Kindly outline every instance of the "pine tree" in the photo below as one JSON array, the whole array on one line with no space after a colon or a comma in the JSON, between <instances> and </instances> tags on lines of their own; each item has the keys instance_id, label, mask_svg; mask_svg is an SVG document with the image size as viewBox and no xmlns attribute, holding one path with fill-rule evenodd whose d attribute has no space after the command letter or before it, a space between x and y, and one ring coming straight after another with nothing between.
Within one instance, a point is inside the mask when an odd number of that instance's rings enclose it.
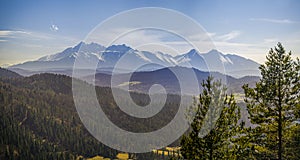
<instances>
[{"instance_id":1,"label":"pine tree","mask_svg":"<svg viewBox=\"0 0 300 160\"><path fill-rule=\"evenodd\" d=\"M215 81L210 77L202 84L203 88L203 93L199 95L199 102L195 101L193 107L196 111L195 116L191 124L191 128L192 130L187 136L183 136L181 142L181 152L182 156L186 159L191 159L195 160L200 159L234 159L235 152L235 148L233 141L233 137L237 135L238 130L239 126L238 121L240 117L240 110L235 101L233 95L229 96L226 95L226 89L221 83L221 81Z\"/></svg>"},{"instance_id":2,"label":"pine tree","mask_svg":"<svg viewBox=\"0 0 300 160\"><path fill-rule=\"evenodd\" d=\"M259 67L262 76L259 82L257 83L255 88L251 88L247 85L243 86L245 94L245 100L252 124L256 126L252 131L253 142L255 150L262 153L257 155L259 158L278 159L282 159L286 153L284 151L286 140L286 131L296 119L295 113L300 111L296 111L296 105L299 105L300 81L299 71L300 67L299 58L295 62L291 56L291 52L287 53L281 43L278 43L275 48L270 50L266 58L267 60L264 64Z\"/></svg>"},{"instance_id":3,"label":"pine tree","mask_svg":"<svg viewBox=\"0 0 300 160\"><path fill-rule=\"evenodd\" d=\"M288 142L286 146L285 147L287 153L286 159L295 159L299 160L300 158L300 124L296 123L295 123L289 128L288 133Z\"/></svg>"}]
</instances>

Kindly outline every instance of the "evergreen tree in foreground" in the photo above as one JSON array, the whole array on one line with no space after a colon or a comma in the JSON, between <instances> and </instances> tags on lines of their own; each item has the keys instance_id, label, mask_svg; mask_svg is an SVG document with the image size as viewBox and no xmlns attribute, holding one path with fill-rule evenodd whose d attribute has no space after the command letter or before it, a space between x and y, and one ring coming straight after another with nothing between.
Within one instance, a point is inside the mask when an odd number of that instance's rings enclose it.
<instances>
[{"instance_id":1,"label":"evergreen tree in foreground","mask_svg":"<svg viewBox=\"0 0 300 160\"><path fill-rule=\"evenodd\" d=\"M299 59L294 62L291 56L291 52L287 53L280 42L276 47L270 50L267 56L267 60L264 65L260 65L261 76L261 80L257 83L255 88L249 88L247 84L243 86L245 93L245 100L250 117L251 123L256 126L251 131L252 142L257 154L257 158L262 159L278 159L280 160L288 157L289 153L285 152L287 149L287 143L289 143L288 132L289 128L297 124L295 124L297 113L299 114L299 111L296 106L299 105L300 83L300 66ZM290 153L294 149L288 149Z\"/></svg>"},{"instance_id":2,"label":"evergreen tree in foreground","mask_svg":"<svg viewBox=\"0 0 300 160\"><path fill-rule=\"evenodd\" d=\"M195 100L193 108L196 111L195 116L191 124L191 128L192 130L187 136L183 136L181 143L181 153L184 159L190 159L194 160L203 159L235 159L236 157L235 148L237 148L233 142L234 141L234 137L237 133L239 128L238 121L240 117L240 111L238 106L237 106L233 95L227 96L225 92L226 88L222 86L221 81L215 81L210 77L202 84L203 88L203 93L199 95L199 103Z\"/></svg>"}]
</instances>

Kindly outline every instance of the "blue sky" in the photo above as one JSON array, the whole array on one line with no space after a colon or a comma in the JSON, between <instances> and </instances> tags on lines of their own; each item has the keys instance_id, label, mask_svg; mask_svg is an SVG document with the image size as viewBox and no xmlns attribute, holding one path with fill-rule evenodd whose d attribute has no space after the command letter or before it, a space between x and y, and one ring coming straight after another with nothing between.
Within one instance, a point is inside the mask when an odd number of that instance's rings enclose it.
<instances>
[{"instance_id":1,"label":"blue sky","mask_svg":"<svg viewBox=\"0 0 300 160\"><path fill-rule=\"evenodd\" d=\"M275 45L279 41L283 43L287 50L292 50L294 57L300 57L300 1L294 0L259 0L243 1L233 0L223 1L219 0L193 1L166 1L133 0L127 1L107 0L82 0L74 1L68 0L64 1L58 0L47 1L19 0L11 0L7 1L1 1L0 10L0 65L15 64L30 60L34 60L42 56L59 52L70 46L74 46L85 38L97 25L115 14L131 9L142 7L161 7L176 10L192 18L197 22L204 27L211 37L217 49L224 53L234 53L254 60L260 63L264 61L265 56L269 49ZM188 51L190 48L185 47L178 49L182 52ZM164 41L163 37L157 41ZM148 36L144 34L139 36Z\"/></svg>"}]
</instances>

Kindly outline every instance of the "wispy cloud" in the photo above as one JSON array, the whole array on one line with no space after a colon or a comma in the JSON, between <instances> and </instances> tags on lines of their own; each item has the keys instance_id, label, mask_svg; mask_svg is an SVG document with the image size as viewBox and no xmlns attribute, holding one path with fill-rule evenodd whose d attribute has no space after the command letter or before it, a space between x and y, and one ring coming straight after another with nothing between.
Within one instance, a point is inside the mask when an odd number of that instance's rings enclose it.
<instances>
[{"instance_id":1,"label":"wispy cloud","mask_svg":"<svg viewBox=\"0 0 300 160\"><path fill-rule=\"evenodd\" d=\"M264 43L267 43L276 44L276 42L280 41L276 38L266 38L265 40L264 38Z\"/></svg>"},{"instance_id":2,"label":"wispy cloud","mask_svg":"<svg viewBox=\"0 0 300 160\"><path fill-rule=\"evenodd\" d=\"M16 40L22 39L30 41L34 41L49 40L56 40L58 39L70 41L75 41L75 39L70 37L60 36L62 35L50 34L46 33L29 31L21 30L0 30L0 42Z\"/></svg>"},{"instance_id":3,"label":"wispy cloud","mask_svg":"<svg viewBox=\"0 0 300 160\"><path fill-rule=\"evenodd\" d=\"M228 33L223 35L217 36L215 39L222 41L228 41L233 39L239 36L239 34L240 36L242 32L240 31L232 31Z\"/></svg>"},{"instance_id":4,"label":"wispy cloud","mask_svg":"<svg viewBox=\"0 0 300 160\"><path fill-rule=\"evenodd\" d=\"M33 60L45 55L59 52L64 49L68 46L72 46L79 42L79 40L75 38L56 34L52 34L41 32L32 31L24 30L11 30L7 29L5 30L0 30L0 64L5 64L7 63L14 64L30 60Z\"/></svg>"},{"instance_id":5,"label":"wispy cloud","mask_svg":"<svg viewBox=\"0 0 300 160\"><path fill-rule=\"evenodd\" d=\"M214 48L226 54L231 53L239 55L254 60L259 63L263 63L265 61L265 57L269 49L275 45L280 40L276 37L267 37L262 39L258 42L251 42L233 41L229 41L239 36L243 32L239 31L232 31L224 35L216 34L212 34L212 38L214 46L211 46L211 43L207 41L203 41L200 39L194 39L193 44L199 47L199 51L203 53L207 52ZM300 51L299 44L299 34L294 33L292 37L281 37L281 42L283 42L289 50L295 51L293 54L295 57L299 57L300 53L296 51ZM187 51L192 48L182 41L178 41L176 42L167 42L166 44L171 46L178 47L182 48L182 51ZM185 52L180 52L183 53Z\"/></svg>"},{"instance_id":6,"label":"wispy cloud","mask_svg":"<svg viewBox=\"0 0 300 160\"><path fill-rule=\"evenodd\" d=\"M184 38L190 39L188 40L192 41L210 41L212 37L216 36L216 33L210 32L202 32L204 33L192 34L191 34Z\"/></svg>"},{"instance_id":7,"label":"wispy cloud","mask_svg":"<svg viewBox=\"0 0 300 160\"><path fill-rule=\"evenodd\" d=\"M288 19L277 19L263 18L252 18L249 20L253 21L257 21L266 22L272 23L285 24L291 24L298 23L300 22L290 20Z\"/></svg>"},{"instance_id":8,"label":"wispy cloud","mask_svg":"<svg viewBox=\"0 0 300 160\"><path fill-rule=\"evenodd\" d=\"M25 31L21 30L0 30L0 38L2 38L1 40L9 41L7 40L10 39L20 39L37 40L42 40L53 39L53 36L48 34L36 32Z\"/></svg>"},{"instance_id":9,"label":"wispy cloud","mask_svg":"<svg viewBox=\"0 0 300 160\"><path fill-rule=\"evenodd\" d=\"M28 32L22 31L8 30L0 30L0 38L4 38L11 37L17 34L31 34Z\"/></svg>"},{"instance_id":10,"label":"wispy cloud","mask_svg":"<svg viewBox=\"0 0 300 160\"><path fill-rule=\"evenodd\" d=\"M225 34L219 34L211 32L205 32L197 34L192 34L186 33L185 39L177 38L173 38L177 35L173 35L167 32L162 34L161 31L138 30L132 32L128 32L128 34L123 34L127 31L132 29L124 28L119 28L117 29L111 29L104 33L98 34L101 32L96 32L86 39L87 42L96 42L105 45L109 42L111 43L120 44L124 43L134 48L141 50L156 51L160 51L174 55L177 55L186 52L191 49L196 47L201 52L206 52L214 48L214 43L217 42L217 44L224 44L220 42L229 42L225 44L227 45L230 41L230 40L234 39L241 35L243 31L235 30L231 31ZM170 52L166 52L166 49L170 51L167 46L173 48L174 52ZM115 39L112 43L110 39ZM234 44L230 46L237 46ZM111 38L116 37L118 38Z\"/></svg>"}]
</instances>

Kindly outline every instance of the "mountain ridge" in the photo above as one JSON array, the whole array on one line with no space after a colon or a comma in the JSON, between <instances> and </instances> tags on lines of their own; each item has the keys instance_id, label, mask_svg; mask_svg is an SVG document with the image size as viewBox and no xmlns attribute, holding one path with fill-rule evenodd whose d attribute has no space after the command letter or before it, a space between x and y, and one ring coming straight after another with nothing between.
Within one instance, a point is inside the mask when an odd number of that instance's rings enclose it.
<instances>
[{"instance_id":1,"label":"mountain ridge","mask_svg":"<svg viewBox=\"0 0 300 160\"><path fill-rule=\"evenodd\" d=\"M258 68L259 64L252 60L233 54L223 54L217 50L213 49L206 53L201 53L194 49L192 49L188 52L175 56L157 51L158 52L141 51L134 49L124 44L120 45L113 45L106 47L96 43L88 43L81 42L74 47L70 47L58 53L42 57L34 61L30 61L8 67L11 69L21 69L31 71L49 71L67 69L72 69L76 59L80 59L82 62L82 69L91 69L90 64L97 64L97 69L110 68L123 69L131 71L136 70L135 66L139 65L141 66L137 71L151 71L163 68L170 67L179 66L191 68L192 67L202 71L209 71L218 72L239 78L245 76L258 76L259 74ZM121 59L125 63L120 67L116 66ZM143 66L147 65L147 67Z\"/></svg>"},{"instance_id":2,"label":"mountain ridge","mask_svg":"<svg viewBox=\"0 0 300 160\"><path fill-rule=\"evenodd\" d=\"M216 80L221 80L223 84L228 87L228 92L233 93L243 93L242 85L246 83L252 86L260 79L256 76L246 76L241 78L237 78L230 76L217 72L208 72L197 70L199 69L175 66L175 67L164 68L153 71L147 71L128 73L111 74L107 73L96 73L95 75L91 75L80 78L89 83L97 85L95 86L108 87L114 87L126 90L128 89L135 92L143 93L147 94L152 85L158 84L164 87L167 93L176 94L180 94L195 95L200 94L197 92L202 90L201 84L208 76L212 76ZM196 80L195 84L199 84L199 88L192 85L192 80ZM180 85L180 78L183 78L181 82L183 82ZM175 75L179 73L181 75ZM128 81L128 76L130 78ZM113 75L114 79L112 80ZM179 86L182 84L183 86Z\"/></svg>"}]
</instances>

